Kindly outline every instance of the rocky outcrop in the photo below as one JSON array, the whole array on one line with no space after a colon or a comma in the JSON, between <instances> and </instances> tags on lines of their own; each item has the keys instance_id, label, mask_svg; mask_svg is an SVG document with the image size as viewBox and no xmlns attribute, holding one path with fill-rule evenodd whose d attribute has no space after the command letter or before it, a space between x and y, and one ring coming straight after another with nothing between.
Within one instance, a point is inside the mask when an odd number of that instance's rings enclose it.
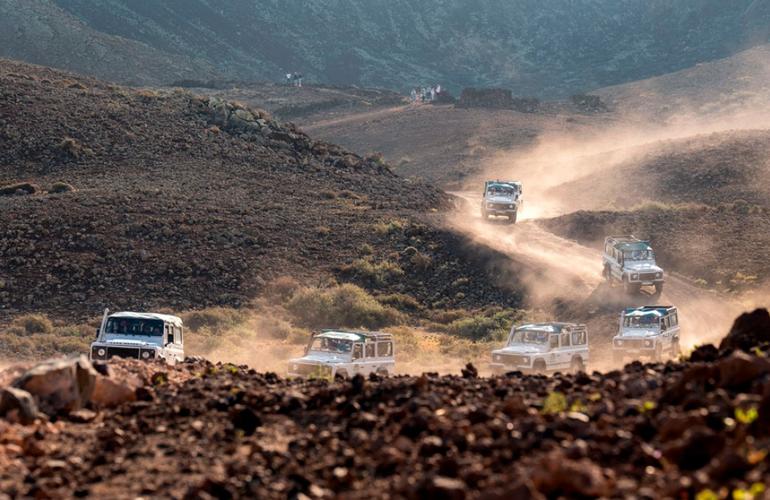
<instances>
[{"instance_id":1,"label":"rocky outcrop","mask_svg":"<svg viewBox=\"0 0 770 500\"><path fill-rule=\"evenodd\" d=\"M757 309L752 312L748 312L743 314L736 319L728 335L720 342L720 350L738 350L749 351L757 347L770 343L770 314L767 309Z\"/></svg>"}]
</instances>

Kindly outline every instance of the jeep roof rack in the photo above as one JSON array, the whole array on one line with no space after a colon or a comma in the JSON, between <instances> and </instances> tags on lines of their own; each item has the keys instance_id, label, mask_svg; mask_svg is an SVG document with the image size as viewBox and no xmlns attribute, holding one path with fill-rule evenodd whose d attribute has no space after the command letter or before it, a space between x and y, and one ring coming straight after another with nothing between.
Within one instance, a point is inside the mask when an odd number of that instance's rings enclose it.
<instances>
[{"instance_id":1,"label":"jeep roof rack","mask_svg":"<svg viewBox=\"0 0 770 500\"><path fill-rule=\"evenodd\" d=\"M629 313L636 312L653 312L666 313L675 308L675 306L667 305L646 305L648 306L634 307L628 307L624 309L624 315Z\"/></svg>"},{"instance_id":2,"label":"jeep roof rack","mask_svg":"<svg viewBox=\"0 0 770 500\"><path fill-rule=\"evenodd\" d=\"M516 329L531 330L549 330L553 333L561 333L564 329L569 327L574 331L586 330L587 329L585 324L558 322L543 322L539 323L533 323L520 325L516 327Z\"/></svg>"},{"instance_id":3,"label":"jeep roof rack","mask_svg":"<svg viewBox=\"0 0 770 500\"><path fill-rule=\"evenodd\" d=\"M356 335L362 338L360 340L370 340L379 341L392 340L392 334L383 332L367 332L354 330L340 329L324 329L319 332L314 334L313 336L323 334L334 333Z\"/></svg>"}]
</instances>

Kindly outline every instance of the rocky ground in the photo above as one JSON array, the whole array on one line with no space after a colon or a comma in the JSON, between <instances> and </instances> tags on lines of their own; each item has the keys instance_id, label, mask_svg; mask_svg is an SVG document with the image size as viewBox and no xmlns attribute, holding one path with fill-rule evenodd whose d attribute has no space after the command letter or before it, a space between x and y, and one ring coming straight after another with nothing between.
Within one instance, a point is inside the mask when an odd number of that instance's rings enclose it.
<instances>
[{"instance_id":1,"label":"rocky ground","mask_svg":"<svg viewBox=\"0 0 770 500\"><path fill-rule=\"evenodd\" d=\"M481 379L470 365L457 375L354 379L347 381L290 381L237 366L191 360L175 368L122 360L93 367L85 361L51 363L0 377L4 386L0 408L0 488L6 498L63 496L129 498L143 496L184 498L291 497L576 498L764 498L770 475L770 438L766 427L770 417L770 364L766 351L770 337L770 317L764 309L740 317L720 347L702 346L687 361L643 365L638 362L608 373L532 376L515 373Z\"/></svg>"},{"instance_id":2,"label":"rocky ground","mask_svg":"<svg viewBox=\"0 0 770 500\"><path fill-rule=\"evenodd\" d=\"M177 311L214 305L240 306L259 294L270 279L289 274L310 285L332 278L353 280L373 290L410 294L426 305L442 301L464 308L499 302L513 306L519 299L515 289L495 287L490 279L479 283L474 292L460 295L450 285L463 278L488 275L490 253L458 235L440 228L431 221L453 205L451 198L429 185L396 176L379 156L362 157L334 145L314 140L290 125L280 124L258 109L184 91L133 90L38 67L7 61L0 63L0 265L0 322L20 313L43 311L51 315L79 319L93 316L105 307L139 309L169 307Z\"/></svg>"}]
</instances>

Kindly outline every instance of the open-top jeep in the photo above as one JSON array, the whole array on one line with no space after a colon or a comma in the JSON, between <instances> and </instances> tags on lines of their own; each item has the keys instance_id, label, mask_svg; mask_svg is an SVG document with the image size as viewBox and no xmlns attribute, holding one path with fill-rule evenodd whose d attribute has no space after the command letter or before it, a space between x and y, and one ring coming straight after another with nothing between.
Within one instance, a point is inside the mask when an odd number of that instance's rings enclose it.
<instances>
[{"instance_id":1,"label":"open-top jeep","mask_svg":"<svg viewBox=\"0 0 770 500\"><path fill-rule=\"evenodd\" d=\"M182 321L179 317L163 314L128 312L120 312L110 315L106 310L101 325L97 332L97 339L91 344L90 355L91 360L106 360L113 357L130 358L145 360L162 359L171 365L184 360L183 327Z\"/></svg>"},{"instance_id":2,"label":"open-top jeep","mask_svg":"<svg viewBox=\"0 0 770 500\"><path fill-rule=\"evenodd\" d=\"M496 373L502 373L511 371L538 372L561 370L584 371L589 358L587 329L584 325L568 323L540 323L536 324L527 324L512 328L507 340L505 347L492 351L492 362L489 367Z\"/></svg>"},{"instance_id":3,"label":"open-top jeep","mask_svg":"<svg viewBox=\"0 0 770 500\"><path fill-rule=\"evenodd\" d=\"M677 308L670 306L644 306L642 307L625 309L621 315L618 335L614 337L612 342L613 358L616 362L622 362L627 356L635 359L648 358L661 362L666 354L670 359L678 356L680 352L680 331Z\"/></svg>"},{"instance_id":4,"label":"open-top jeep","mask_svg":"<svg viewBox=\"0 0 770 500\"><path fill-rule=\"evenodd\" d=\"M662 293L664 281L664 274L662 269L656 265L655 256L649 242L637 239L633 236L623 237L610 236L605 239L603 255L603 276L609 283L618 282L622 284L626 292L630 294L637 294L643 286L653 286L656 294Z\"/></svg>"},{"instance_id":5,"label":"open-top jeep","mask_svg":"<svg viewBox=\"0 0 770 500\"><path fill-rule=\"evenodd\" d=\"M367 375L373 372L384 377L393 372L395 365L393 338L391 334L378 332L363 332L336 330L325 330L312 336L303 357L289 360L288 367L288 375L292 377L322 378L351 377L357 374Z\"/></svg>"},{"instance_id":6,"label":"open-top jeep","mask_svg":"<svg viewBox=\"0 0 770 500\"><path fill-rule=\"evenodd\" d=\"M510 223L516 223L518 210L523 201L522 194L522 183L515 181L486 181L481 206L481 212L482 218L486 219L490 216L507 216Z\"/></svg>"}]
</instances>

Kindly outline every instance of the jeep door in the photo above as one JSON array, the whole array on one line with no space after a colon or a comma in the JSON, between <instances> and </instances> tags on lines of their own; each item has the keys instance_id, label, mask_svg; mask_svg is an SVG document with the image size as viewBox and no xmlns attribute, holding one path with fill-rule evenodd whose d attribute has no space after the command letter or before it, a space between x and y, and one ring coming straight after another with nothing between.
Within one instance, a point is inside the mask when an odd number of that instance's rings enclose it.
<instances>
[{"instance_id":1,"label":"jeep door","mask_svg":"<svg viewBox=\"0 0 770 500\"><path fill-rule=\"evenodd\" d=\"M171 363L184 361L183 335L181 327L172 324L166 323L164 327L165 329L165 336L164 349L166 356L166 360Z\"/></svg>"}]
</instances>

